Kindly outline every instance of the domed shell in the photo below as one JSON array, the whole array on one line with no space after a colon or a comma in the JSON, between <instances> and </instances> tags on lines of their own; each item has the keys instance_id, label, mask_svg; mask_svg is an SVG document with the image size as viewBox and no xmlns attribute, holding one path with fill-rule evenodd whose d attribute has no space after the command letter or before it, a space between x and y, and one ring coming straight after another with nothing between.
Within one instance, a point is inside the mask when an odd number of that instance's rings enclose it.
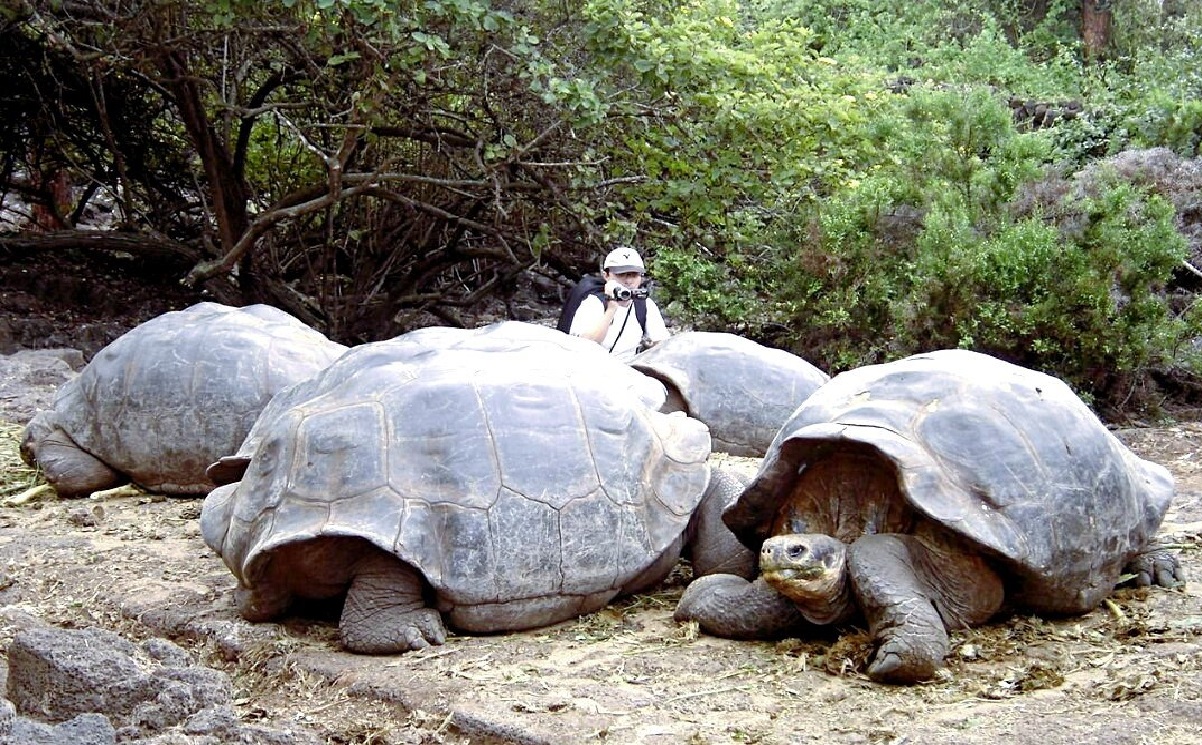
<instances>
[{"instance_id":1,"label":"domed shell","mask_svg":"<svg viewBox=\"0 0 1202 745\"><path fill-rule=\"evenodd\" d=\"M432 586L453 625L466 630L489 631L543 625L600 607L677 542L708 484L709 437L704 425L680 414L667 415L647 406L630 385L639 375L601 353L538 332L510 325L473 332L444 329L363 345L265 411L243 450L250 460L242 479L208 495L200 522L206 543L219 553L244 586L253 589L277 548L330 536L360 536L419 570Z\"/></svg>"},{"instance_id":2,"label":"domed shell","mask_svg":"<svg viewBox=\"0 0 1202 745\"><path fill-rule=\"evenodd\" d=\"M79 374L57 391L52 417L78 446L145 488L166 493L194 494L207 492L213 486L204 473L210 462L238 447L273 394L325 368L347 348L332 341L285 312L263 304L238 308L207 302L162 315L137 326L98 352Z\"/></svg>"},{"instance_id":3,"label":"domed shell","mask_svg":"<svg viewBox=\"0 0 1202 745\"><path fill-rule=\"evenodd\" d=\"M535 324L513 321L501 321L476 329L467 329L433 326L412 331L389 340L356 346L325 370L320 380L309 380L277 395L238 448L211 466L209 475L218 485L238 480L263 434L276 428L275 422L281 413L317 395L319 391L342 385L375 365L420 364L446 350L485 352L525 352L528 365L567 370L600 370L633 401L656 411L664 406L666 391L662 384L620 364L610 364L615 361L595 343Z\"/></svg>"},{"instance_id":4,"label":"domed shell","mask_svg":"<svg viewBox=\"0 0 1202 745\"><path fill-rule=\"evenodd\" d=\"M713 449L741 456L763 456L778 431L800 404L829 379L828 375L802 358L786 351L767 347L735 334L714 332L681 332L635 356L629 364L636 369L665 383L680 399L679 406L690 415L708 425L713 439Z\"/></svg>"},{"instance_id":5,"label":"domed shell","mask_svg":"<svg viewBox=\"0 0 1202 745\"><path fill-rule=\"evenodd\" d=\"M989 556L1001 559L1020 580L1027 594L1055 594L1114 584L1123 566L1153 539L1175 491L1167 469L1138 457L1117 440L1062 380L978 353L962 350L944 350L841 373L807 400L779 433L754 480L723 518L746 544L756 546L768 535L776 507L784 500L799 469L829 450L859 443L877 451L895 466L903 496L923 515L977 544Z\"/></svg>"}]
</instances>

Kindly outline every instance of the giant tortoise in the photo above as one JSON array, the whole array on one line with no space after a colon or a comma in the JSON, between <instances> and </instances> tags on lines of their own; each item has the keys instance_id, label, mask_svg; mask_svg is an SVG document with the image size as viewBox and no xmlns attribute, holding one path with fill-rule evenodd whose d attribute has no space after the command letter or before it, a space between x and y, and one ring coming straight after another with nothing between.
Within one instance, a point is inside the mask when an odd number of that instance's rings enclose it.
<instances>
[{"instance_id":1,"label":"giant tortoise","mask_svg":"<svg viewBox=\"0 0 1202 745\"><path fill-rule=\"evenodd\" d=\"M57 390L53 408L37 413L24 430L20 451L25 461L40 468L61 497L75 497L130 481L156 492L177 495L205 494L212 487L205 470L216 458L236 450L262 409L276 392L323 369L346 349L285 312L263 304L239 308L205 302L143 322L99 351L80 373Z\"/></svg>"},{"instance_id":2,"label":"giant tortoise","mask_svg":"<svg viewBox=\"0 0 1202 745\"><path fill-rule=\"evenodd\" d=\"M780 427L806 398L829 379L828 375L802 358L786 351L763 346L752 340L730 333L688 331L679 333L636 355L629 363L632 367L664 383L668 392L668 410L681 410L709 425L714 449L734 455L760 457L764 454Z\"/></svg>"},{"instance_id":3,"label":"giant tortoise","mask_svg":"<svg viewBox=\"0 0 1202 745\"><path fill-rule=\"evenodd\" d=\"M1126 570L1144 584L1176 585L1181 579L1175 556L1155 547L1152 541L1175 491L1165 468L1138 458L1114 437L1067 385L1055 378L970 351L944 350L842 373L812 395L780 431L755 478L724 514L724 521L747 546L760 552L760 577L753 582L714 574L690 584L676 609L677 621L696 620L705 632L731 637L756 638L794 632L808 624L840 624L862 614L877 645L867 673L876 681L908 683L933 677L949 650L948 630L985 623L1004 605L1048 615L1090 611L1112 591Z\"/></svg>"},{"instance_id":4,"label":"giant tortoise","mask_svg":"<svg viewBox=\"0 0 1202 745\"><path fill-rule=\"evenodd\" d=\"M444 642L447 625L465 632L499 632L547 625L599 609L619 593L638 590L665 577L675 563L702 495L729 501L738 487L709 473L709 433L704 425L682 414L662 414L663 389L590 344L542 327L510 322L473 331L430 329L356 347L320 375L281 394L264 412L239 452L213 465L211 473L226 484L208 494L201 513L201 534L239 581L235 596L242 617L254 622L286 615L295 600L342 602L340 633L344 648L359 653L395 653Z\"/></svg>"}]
</instances>

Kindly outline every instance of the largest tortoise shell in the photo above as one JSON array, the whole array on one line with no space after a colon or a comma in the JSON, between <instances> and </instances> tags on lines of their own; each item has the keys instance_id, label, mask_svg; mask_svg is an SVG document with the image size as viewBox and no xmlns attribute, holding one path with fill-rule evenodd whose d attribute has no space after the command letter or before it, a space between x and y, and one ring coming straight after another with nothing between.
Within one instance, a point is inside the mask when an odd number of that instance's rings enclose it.
<instances>
[{"instance_id":1,"label":"largest tortoise shell","mask_svg":"<svg viewBox=\"0 0 1202 745\"><path fill-rule=\"evenodd\" d=\"M1174 494L1173 478L1164 467L1137 457L1113 435L1070 388L1057 378L966 350L944 350L841 373L807 399L778 433L754 480L723 517L745 544L756 547L771 533L773 520L801 468L838 448L861 447L880 454L894 465L902 495L919 514L972 542L1001 567L1013 583L1009 597L1025 607L1058 611L1086 608L1113 588L1125 564L1151 542ZM812 525L805 532L824 532L828 526Z\"/></svg>"},{"instance_id":2,"label":"largest tortoise shell","mask_svg":"<svg viewBox=\"0 0 1202 745\"><path fill-rule=\"evenodd\" d=\"M261 417L240 455L246 469L240 480L212 491L204 503L200 525L207 544L220 554L243 587L255 590L280 548L333 536L358 536L422 572L451 624L467 631L497 631L545 625L599 608L677 544L708 483L709 435L704 425L680 414L661 414L662 388L604 354L601 348L548 329L510 322L475 331L429 330L356 347L325 372L283 394Z\"/></svg>"}]
</instances>

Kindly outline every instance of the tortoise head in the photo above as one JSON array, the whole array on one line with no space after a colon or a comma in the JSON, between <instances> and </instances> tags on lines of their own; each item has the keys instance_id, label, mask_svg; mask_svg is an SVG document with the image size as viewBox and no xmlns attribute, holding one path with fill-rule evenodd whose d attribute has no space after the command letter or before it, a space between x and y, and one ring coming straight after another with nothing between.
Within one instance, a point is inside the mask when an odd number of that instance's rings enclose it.
<instances>
[{"instance_id":1,"label":"tortoise head","mask_svg":"<svg viewBox=\"0 0 1202 745\"><path fill-rule=\"evenodd\" d=\"M760 554L760 569L764 580L781 594L795 602L803 615L812 623L823 624L833 623L843 619L853 608L848 578L846 545L831 536L820 534L787 534L770 537L762 544Z\"/></svg>"}]
</instances>

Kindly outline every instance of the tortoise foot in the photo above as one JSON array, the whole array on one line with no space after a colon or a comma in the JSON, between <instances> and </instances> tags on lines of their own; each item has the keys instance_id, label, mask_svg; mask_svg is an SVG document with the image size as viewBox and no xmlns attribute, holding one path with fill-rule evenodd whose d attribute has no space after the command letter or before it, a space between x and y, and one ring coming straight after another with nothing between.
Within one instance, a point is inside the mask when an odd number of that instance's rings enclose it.
<instances>
[{"instance_id":1,"label":"tortoise foot","mask_svg":"<svg viewBox=\"0 0 1202 745\"><path fill-rule=\"evenodd\" d=\"M431 608L420 608L383 617L377 616L366 623L344 621L340 628L342 644L347 651L362 654L396 654L424 649L445 643L446 631L439 613Z\"/></svg>"},{"instance_id":2,"label":"tortoise foot","mask_svg":"<svg viewBox=\"0 0 1202 745\"><path fill-rule=\"evenodd\" d=\"M341 642L347 651L365 654L396 654L443 644L446 638L446 630L438 610L426 605L423 596L424 581L421 574L389 553L372 549L355 563L355 574L346 597L340 622Z\"/></svg>"},{"instance_id":3,"label":"tortoise foot","mask_svg":"<svg viewBox=\"0 0 1202 745\"><path fill-rule=\"evenodd\" d=\"M1183 587L1185 583L1185 574L1175 553L1165 548L1152 548L1137 556L1125 567L1125 572L1134 576L1132 583L1137 586L1143 587L1155 585L1173 589Z\"/></svg>"},{"instance_id":4,"label":"tortoise foot","mask_svg":"<svg viewBox=\"0 0 1202 745\"><path fill-rule=\"evenodd\" d=\"M286 588L280 586L260 588L253 590L242 586L235 589L234 597L240 615L249 622L256 623L273 621L287 611L291 603L292 597Z\"/></svg>"},{"instance_id":5,"label":"tortoise foot","mask_svg":"<svg viewBox=\"0 0 1202 745\"><path fill-rule=\"evenodd\" d=\"M868 668L868 676L875 682L897 684L911 684L932 679L943 664L946 649L936 649L930 644L914 644L903 635L887 637L879 646Z\"/></svg>"}]
</instances>

